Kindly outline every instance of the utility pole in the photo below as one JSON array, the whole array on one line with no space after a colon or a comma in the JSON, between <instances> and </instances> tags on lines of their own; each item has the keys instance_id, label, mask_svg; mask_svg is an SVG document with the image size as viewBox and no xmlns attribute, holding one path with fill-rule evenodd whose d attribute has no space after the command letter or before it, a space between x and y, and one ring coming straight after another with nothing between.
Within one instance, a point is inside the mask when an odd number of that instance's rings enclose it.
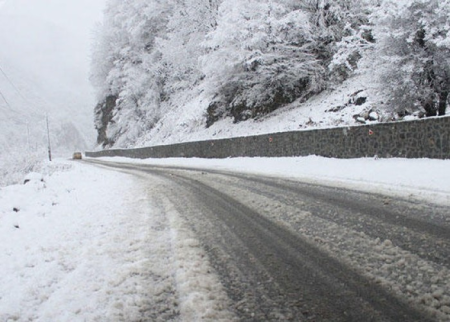
<instances>
[{"instance_id":1,"label":"utility pole","mask_svg":"<svg viewBox=\"0 0 450 322\"><path fill-rule=\"evenodd\" d=\"M46 116L47 131L48 143L48 153L49 161L52 161L51 150L50 135L49 128L48 113Z\"/></svg>"},{"instance_id":2,"label":"utility pole","mask_svg":"<svg viewBox=\"0 0 450 322\"><path fill-rule=\"evenodd\" d=\"M27 144L28 152L30 153L31 151L30 136L29 122L27 120L26 126L27 124Z\"/></svg>"}]
</instances>

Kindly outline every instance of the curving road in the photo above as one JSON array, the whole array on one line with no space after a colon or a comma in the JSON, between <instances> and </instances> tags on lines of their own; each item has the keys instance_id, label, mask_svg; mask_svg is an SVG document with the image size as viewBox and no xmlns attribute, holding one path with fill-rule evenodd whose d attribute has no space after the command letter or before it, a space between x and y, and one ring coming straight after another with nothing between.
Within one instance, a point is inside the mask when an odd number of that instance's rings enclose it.
<instances>
[{"instance_id":1,"label":"curving road","mask_svg":"<svg viewBox=\"0 0 450 322\"><path fill-rule=\"evenodd\" d=\"M188 222L209 255L209 260L218 274L232 304L230 308L241 321L450 321L450 212L448 208L353 191L303 183L296 181L217 171L188 169L87 160L85 162L99 166L112 168L146 178L152 185L152 178L164 183L159 187L161 193Z\"/></svg>"}]
</instances>

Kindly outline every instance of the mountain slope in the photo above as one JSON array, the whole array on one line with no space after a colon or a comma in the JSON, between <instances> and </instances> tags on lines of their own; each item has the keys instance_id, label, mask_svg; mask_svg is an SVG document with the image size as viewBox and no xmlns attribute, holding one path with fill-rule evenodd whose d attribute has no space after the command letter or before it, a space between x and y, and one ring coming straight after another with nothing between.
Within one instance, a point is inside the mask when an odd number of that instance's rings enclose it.
<instances>
[{"instance_id":1,"label":"mountain slope","mask_svg":"<svg viewBox=\"0 0 450 322\"><path fill-rule=\"evenodd\" d=\"M295 129L358 124L366 122L446 114L450 88L450 30L444 22L450 11L450 2L433 0L380 0L373 2L351 0L281 1L191 0L183 2L130 0L125 3L117 0L110 0L105 11L105 20L98 33L93 53L92 80L97 89L96 126L98 133L97 142L100 148L136 146Z\"/></svg>"}]
</instances>

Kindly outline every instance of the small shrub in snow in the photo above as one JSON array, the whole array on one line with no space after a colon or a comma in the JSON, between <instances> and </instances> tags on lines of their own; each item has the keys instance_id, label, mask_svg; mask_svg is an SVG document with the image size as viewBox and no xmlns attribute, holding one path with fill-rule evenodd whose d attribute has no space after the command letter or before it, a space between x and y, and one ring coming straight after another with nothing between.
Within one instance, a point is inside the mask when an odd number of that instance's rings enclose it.
<instances>
[{"instance_id":1,"label":"small shrub in snow","mask_svg":"<svg viewBox=\"0 0 450 322\"><path fill-rule=\"evenodd\" d=\"M15 150L9 150L8 153L2 154L0 160L0 186L5 186L24 182L24 179L30 179L32 178L24 178L30 173L35 172L39 172L42 168L46 156L39 152L33 152L17 149Z\"/></svg>"}]
</instances>

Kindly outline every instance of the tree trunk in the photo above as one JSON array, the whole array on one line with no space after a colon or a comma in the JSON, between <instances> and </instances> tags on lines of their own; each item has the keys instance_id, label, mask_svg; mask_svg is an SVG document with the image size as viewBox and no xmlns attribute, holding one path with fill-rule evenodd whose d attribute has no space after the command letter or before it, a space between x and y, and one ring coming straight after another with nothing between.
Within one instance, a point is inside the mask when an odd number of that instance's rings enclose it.
<instances>
[{"instance_id":1,"label":"tree trunk","mask_svg":"<svg viewBox=\"0 0 450 322\"><path fill-rule=\"evenodd\" d=\"M435 116L437 115L437 111L435 105L435 103L432 98L427 98L423 103L423 105L422 105L426 113L426 116L429 117Z\"/></svg>"},{"instance_id":2,"label":"tree trunk","mask_svg":"<svg viewBox=\"0 0 450 322\"><path fill-rule=\"evenodd\" d=\"M438 115L441 116L442 116L446 114L446 109L449 92L446 90L439 92L439 98Z\"/></svg>"}]
</instances>

